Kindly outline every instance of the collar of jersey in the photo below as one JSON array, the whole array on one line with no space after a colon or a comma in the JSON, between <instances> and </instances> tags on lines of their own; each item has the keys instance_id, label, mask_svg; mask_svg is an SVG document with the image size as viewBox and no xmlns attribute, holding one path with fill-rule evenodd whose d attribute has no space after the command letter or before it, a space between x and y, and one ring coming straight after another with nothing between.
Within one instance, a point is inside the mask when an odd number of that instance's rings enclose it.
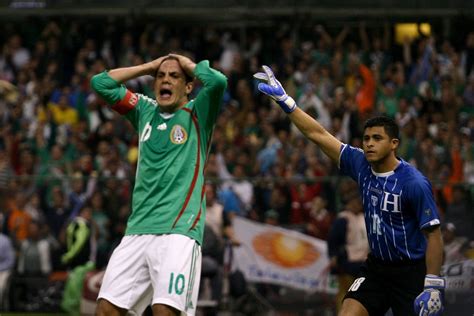
<instances>
[{"instance_id":1,"label":"collar of jersey","mask_svg":"<svg viewBox=\"0 0 474 316\"><path fill-rule=\"evenodd\" d=\"M396 169L387 172L380 173L376 172L371 168L371 171L375 176L380 177L387 177L392 175L396 172L394 171L401 166L403 160L397 157L399 161L398 165L394 168Z\"/></svg>"},{"instance_id":2,"label":"collar of jersey","mask_svg":"<svg viewBox=\"0 0 474 316\"><path fill-rule=\"evenodd\" d=\"M165 119L169 119L175 115L175 113L161 112L159 113L161 117Z\"/></svg>"},{"instance_id":3,"label":"collar of jersey","mask_svg":"<svg viewBox=\"0 0 474 316\"><path fill-rule=\"evenodd\" d=\"M184 107L188 107L189 104L195 101L192 99L181 108L177 110L177 111L172 113L164 112L159 111L159 113L162 118L167 120L168 119L172 118L176 113L176 112L184 108Z\"/></svg>"}]
</instances>

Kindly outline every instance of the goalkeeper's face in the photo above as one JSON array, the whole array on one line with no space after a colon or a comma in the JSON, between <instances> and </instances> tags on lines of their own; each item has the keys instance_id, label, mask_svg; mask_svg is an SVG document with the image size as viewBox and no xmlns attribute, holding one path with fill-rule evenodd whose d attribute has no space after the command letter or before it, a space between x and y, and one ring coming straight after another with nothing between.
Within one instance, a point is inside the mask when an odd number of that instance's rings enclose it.
<instances>
[{"instance_id":1,"label":"goalkeeper's face","mask_svg":"<svg viewBox=\"0 0 474 316\"><path fill-rule=\"evenodd\" d=\"M391 138L385 131L384 126L376 126L372 127L367 127L364 132L363 141L363 148L365 156L369 163L374 164L379 164L383 163L389 159L394 156L399 143L399 140L395 138Z\"/></svg>"},{"instance_id":2,"label":"goalkeeper's face","mask_svg":"<svg viewBox=\"0 0 474 316\"><path fill-rule=\"evenodd\" d=\"M161 109L166 112L173 112L185 105L188 101L188 94L192 92L193 86L192 82L187 82L185 74L178 61L174 59L166 59L160 66L157 72L156 79L154 85L154 90L156 97L156 99Z\"/></svg>"}]
</instances>

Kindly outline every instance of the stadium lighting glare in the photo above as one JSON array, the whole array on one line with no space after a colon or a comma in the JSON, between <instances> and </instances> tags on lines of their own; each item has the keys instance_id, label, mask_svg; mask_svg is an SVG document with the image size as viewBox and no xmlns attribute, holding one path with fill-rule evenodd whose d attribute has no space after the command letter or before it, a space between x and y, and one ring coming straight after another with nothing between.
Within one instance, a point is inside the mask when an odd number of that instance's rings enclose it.
<instances>
[{"instance_id":1,"label":"stadium lighting glare","mask_svg":"<svg viewBox=\"0 0 474 316\"><path fill-rule=\"evenodd\" d=\"M401 45L407 38L411 41L420 37L421 36L431 36L431 25L428 23L396 23L395 26L395 37L396 43Z\"/></svg>"}]
</instances>

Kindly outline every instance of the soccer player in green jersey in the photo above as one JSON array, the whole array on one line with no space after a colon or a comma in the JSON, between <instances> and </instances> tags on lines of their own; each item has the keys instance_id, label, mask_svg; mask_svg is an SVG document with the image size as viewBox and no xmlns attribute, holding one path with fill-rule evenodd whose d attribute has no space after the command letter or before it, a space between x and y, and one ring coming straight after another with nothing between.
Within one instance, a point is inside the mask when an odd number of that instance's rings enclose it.
<instances>
[{"instance_id":1,"label":"soccer player in green jersey","mask_svg":"<svg viewBox=\"0 0 474 316\"><path fill-rule=\"evenodd\" d=\"M225 75L209 67L208 60L197 63L182 55L170 54L141 65L115 69L95 75L91 81L92 88L116 111L130 121L139 134L139 154L131 213L123 239L110 258L98 298L97 315L124 315L129 311L141 315L145 308L151 304L154 315L194 315L196 309L201 267L201 244L203 237L205 215L204 182L203 171L214 127L227 83ZM144 75L155 76L154 89L156 100L130 91L121 83ZM188 95L192 92L194 76L204 84L194 100L189 100Z\"/></svg>"}]
</instances>

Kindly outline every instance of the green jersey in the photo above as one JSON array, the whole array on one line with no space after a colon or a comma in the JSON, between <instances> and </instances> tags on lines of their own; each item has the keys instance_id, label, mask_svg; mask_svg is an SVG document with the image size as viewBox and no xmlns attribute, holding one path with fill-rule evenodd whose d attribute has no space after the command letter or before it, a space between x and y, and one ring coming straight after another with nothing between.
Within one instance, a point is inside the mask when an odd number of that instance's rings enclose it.
<instances>
[{"instance_id":1,"label":"green jersey","mask_svg":"<svg viewBox=\"0 0 474 316\"><path fill-rule=\"evenodd\" d=\"M95 75L91 81L92 88L116 110L127 118L139 133L139 153L135 185L132 198L132 212L128 220L126 235L141 234L183 234L202 244L205 217L204 176L203 171L213 130L227 83L224 75L209 67L209 61L202 61L195 66L194 74L204 84L196 98L172 114L161 112L156 101L146 96L132 93L114 80L105 72Z\"/></svg>"}]
</instances>

